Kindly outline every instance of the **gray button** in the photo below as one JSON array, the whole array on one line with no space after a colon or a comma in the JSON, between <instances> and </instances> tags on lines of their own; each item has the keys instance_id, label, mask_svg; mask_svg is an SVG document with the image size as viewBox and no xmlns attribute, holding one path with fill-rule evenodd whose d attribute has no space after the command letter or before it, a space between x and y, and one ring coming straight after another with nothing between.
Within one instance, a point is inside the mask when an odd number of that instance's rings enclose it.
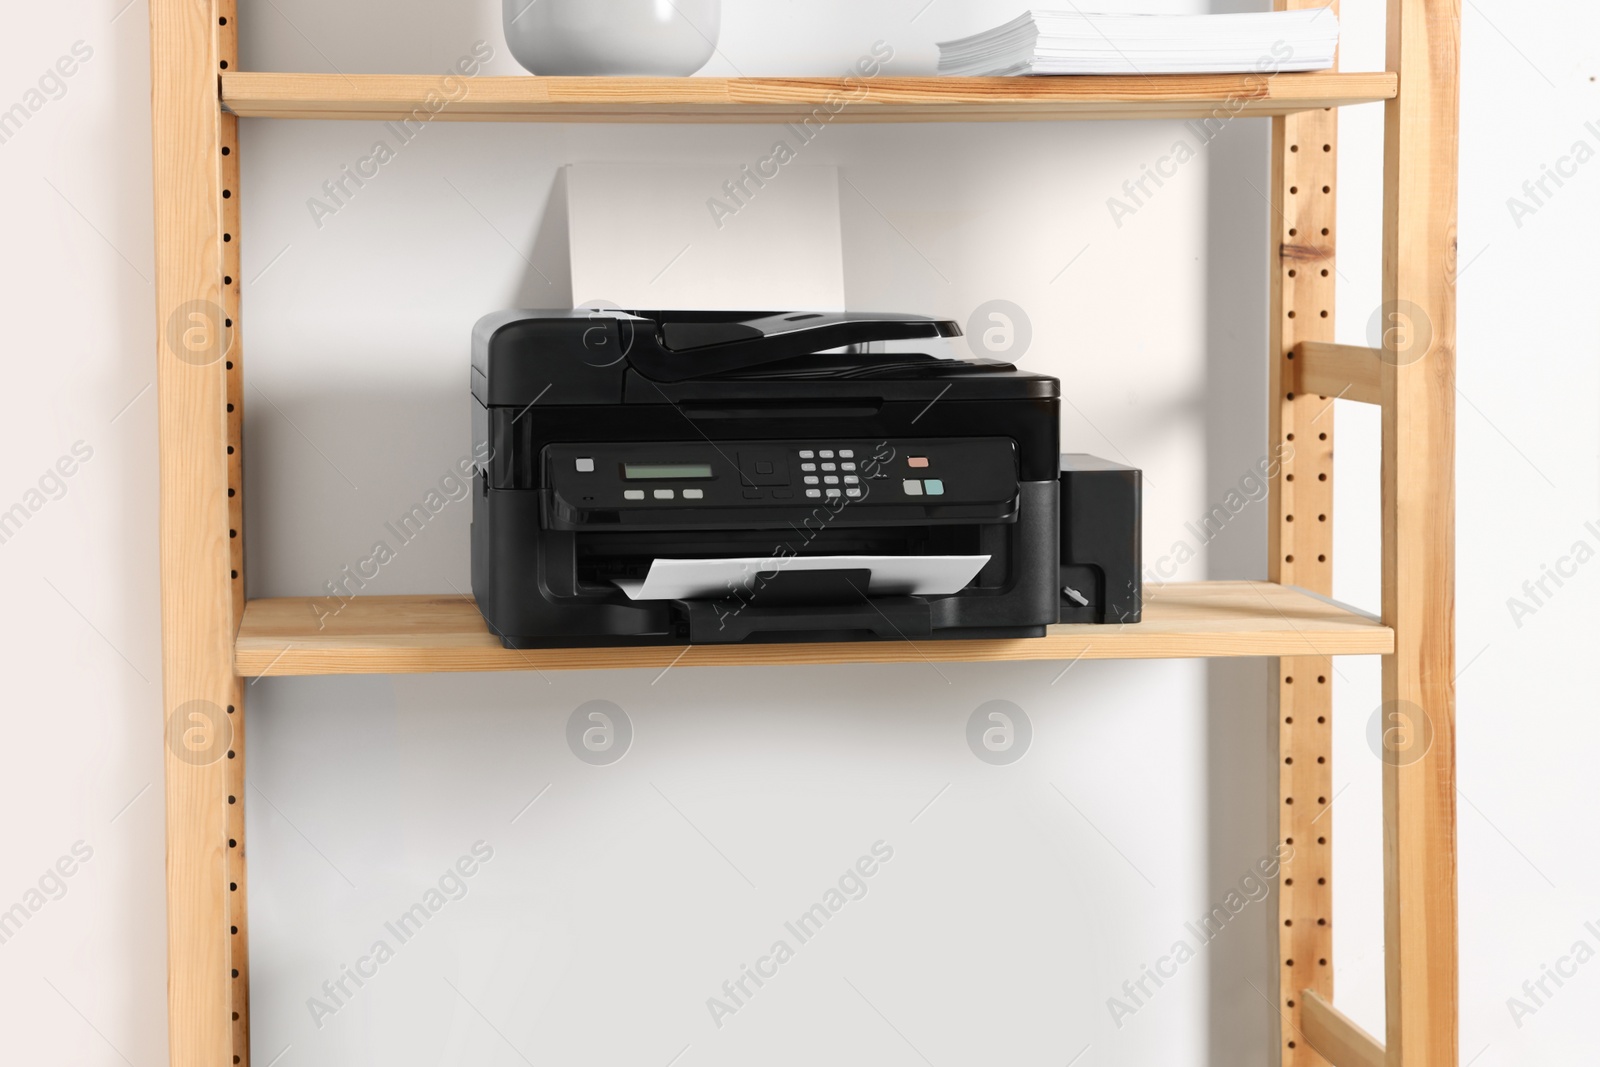
<instances>
[{"instance_id":1,"label":"gray button","mask_svg":"<svg viewBox=\"0 0 1600 1067\"><path fill-rule=\"evenodd\" d=\"M819 484L819 478L815 475L808 475L804 477L804 483L808 485L815 485Z\"/></svg>"},{"instance_id":2,"label":"gray button","mask_svg":"<svg viewBox=\"0 0 1600 1067\"><path fill-rule=\"evenodd\" d=\"M685 489L683 492L683 498L687 500L698 500L703 499L704 495L703 490L697 489Z\"/></svg>"},{"instance_id":3,"label":"gray button","mask_svg":"<svg viewBox=\"0 0 1600 1067\"><path fill-rule=\"evenodd\" d=\"M852 475L846 475L844 478L844 483L848 485L854 485L859 484L860 480L858 476Z\"/></svg>"},{"instance_id":4,"label":"gray button","mask_svg":"<svg viewBox=\"0 0 1600 1067\"><path fill-rule=\"evenodd\" d=\"M857 468L857 464L850 462L840 464L842 470L847 471L855 471Z\"/></svg>"},{"instance_id":5,"label":"gray button","mask_svg":"<svg viewBox=\"0 0 1600 1067\"><path fill-rule=\"evenodd\" d=\"M851 459L855 456L853 450L840 450L838 453L839 458L844 459Z\"/></svg>"},{"instance_id":6,"label":"gray button","mask_svg":"<svg viewBox=\"0 0 1600 1067\"><path fill-rule=\"evenodd\" d=\"M644 490L625 490L624 494L625 500L643 500L645 496Z\"/></svg>"},{"instance_id":7,"label":"gray button","mask_svg":"<svg viewBox=\"0 0 1600 1067\"><path fill-rule=\"evenodd\" d=\"M830 485L835 485L839 484L839 477L835 475L829 475L824 477L824 483Z\"/></svg>"},{"instance_id":8,"label":"gray button","mask_svg":"<svg viewBox=\"0 0 1600 1067\"><path fill-rule=\"evenodd\" d=\"M858 488L850 488L845 490L846 496L850 498L860 498L863 492Z\"/></svg>"},{"instance_id":9,"label":"gray button","mask_svg":"<svg viewBox=\"0 0 1600 1067\"><path fill-rule=\"evenodd\" d=\"M821 459L830 459L834 458L834 452L831 450L822 450L819 454Z\"/></svg>"},{"instance_id":10,"label":"gray button","mask_svg":"<svg viewBox=\"0 0 1600 1067\"><path fill-rule=\"evenodd\" d=\"M595 461L591 458L576 458L576 471L580 473L592 473L595 469Z\"/></svg>"},{"instance_id":11,"label":"gray button","mask_svg":"<svg viewBox=\"0 0 1600 1067\"><path fill-rule=\"evenodd\" d=\"M814 456L814 452L808 449L799 451L799 457L802 459L812 459Z\"/></svg>"},{"instance_id":12,"label":"gray button","mask_svg":"<svg viewBox=\"0 0 1600 1067\"><path fill-rule=\"evenodd\" d=\"M906 495L917 496L923 495L923 488L920 480L903 480L903 489Z\"/></svg>"},{"instance_id":13,"label":"gray button","mask_svg":"<svg viewBox=\"0 0 1600 1067\"><path fill-rule=\"evenodd\" d=\"M837 470L837 465L833 463L821 463L821 469L826 472Z\"/></svg>"},{"instance_id":14,"label":"gray button","mask_svg":"<svg viewBox=\"0 0 1600 1067\"><path fill-rule=\"evenodd\" d=\"M801 471L815 471L817 468L815 463L801 463Z\"/></svg>"},{"instance_id":15,"label":"gray button","mask_svg":"<svg viewBox=\"0 0 1600 1067\"><path fill-rule=\"evenodd\" d=\"M827 496L830 498L835 498L840 496L841 494L840 490L835 488L830 488L825 491Z\"/></svg>"},{"instance_id":16,"label":"gray button","mask_svg":"<svg viewBox=\"0 0 1600 1067\"><path fill-rule=\"evenodd\" d=\"M820 498L822 494L821 490L817 489L809 489L805 491L808 498Z\"/></svg>"},{"instance_id":17,"label":"gray button","mask_svg":"<svg viewBox=\"0 0 1600 1067\"><path fill-rule=\"evenodd\" d=\"M654 498L658 500L670 500L674 499L675 493L673 489L655 489L653 493Z\"/></svg>"}]
</instances>

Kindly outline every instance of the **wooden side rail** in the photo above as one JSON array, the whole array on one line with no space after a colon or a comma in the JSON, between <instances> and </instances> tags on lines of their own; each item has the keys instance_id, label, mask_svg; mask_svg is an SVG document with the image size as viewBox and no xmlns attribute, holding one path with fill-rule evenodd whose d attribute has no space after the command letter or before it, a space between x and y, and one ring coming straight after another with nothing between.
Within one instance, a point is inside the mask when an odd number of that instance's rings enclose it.
<instances>
[{"instance_id":1,"label":"wooden side rail","mask_svg":"<svg viewBox=\"0 0 1600 1067\"><path fill-rule=\"evenodd\" d=\"M1297 381L1302 347L1333 341L1337 291L1338 115L1330 111L1315 111L1273 119L1269 228L1269 454L1281 458L1280 476L1269 480L1268 573L1275 581L1329 597L1333 594L1335 429L1329 403ZM1280 657L1276 681L1279 742L1278 844L1288 851L1279 873L1276 1007L1281 1016L1278 1067L1328 1067L1327 1061L1302 1036L1301 991L1308 988L1333 998L1333 845L1337 814L1329 809L1334 796L1333 664L1325 655ZM1326 0L1276 0L1278 9L1322 7Z\"/></svg>"},{"instance_id":2,"label":"wooden side rail","mask_svg":"<svg viewBox=\"0 0 1600 1067\"><path fill-rule=\"evenodd\" d=\"M244 586L237 550L237 485L229 481L241 450L230 378L238 356L229 346L237 271L236 213L224 209L237 185L233 120L223 125L216 88L219 70L237 59L224 57L222 31L232 24L230 0L150 0L155 264L156 366L159 409L163 679L165 741L168 1004L170 1067L249 1067L247 1046L237 1044L233 1015L242 1003L245 936L234 931L233 915L242 914L242 748L243 686L233 670L233 634L242 615Z\"/></svg>"},{"instance_id":3,"label":"wooden side rail","mask_svg":"<svg viewBox=\"0 0 1600 1067\"><path fill-rule=\"evenodd\" d=\"M1302 393L1380 405L1382 398L1381 370L1383 354L1378 349L1313 341L1302 341L1293 350L1298 391Z\"/></svg>"},{"instance_id":4,"label":"wooden side rail","mask_svg":"<svg viewBox=\"0 0 1600 1067\"><path fill-rule=\"evenodd\" d=\"M1318 993L1305 989L1302 993L1301 1022L1305 1038L1318 1054L1335 1067L1385 1067L1386 1055L1383 1045L1338 1010Z\"/></svg>"},{"instance_id":5,"label":"wooden side rail","mask_svg":"<svg viewBox=\"0 0 1600 1067\"><path fill-rule=\"evenodd\" d=\"M1389 0L1388 68L1400 73L1404 99L1386 107L1383 314L1400 329L1385 329L1382 369L1383 619L1396 630L1396 653L1383 660L1383 712L1386 722L1411 728L1387 731L1383 751L1386 999L1386 1050L1390 1067L1457 1067L1460 1063L1455 722L1455 480L1456 269L1460 0Z\"/></svg>"}]
</instances>

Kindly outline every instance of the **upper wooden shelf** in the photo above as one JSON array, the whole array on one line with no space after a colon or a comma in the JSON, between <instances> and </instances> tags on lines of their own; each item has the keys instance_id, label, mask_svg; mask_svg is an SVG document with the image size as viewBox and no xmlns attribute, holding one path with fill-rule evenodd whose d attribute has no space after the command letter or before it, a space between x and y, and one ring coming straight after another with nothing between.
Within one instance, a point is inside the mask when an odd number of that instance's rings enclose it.
<instances>
[{"instance_id":1,"label":"upper wooden shelf","mask_svg":"<svg viewBox=\"0 0 1600 1067\"><path fill-rule=\"evenodd\" d=\"M749 123L796 122L815 116L834 122L919 122L1185 118L1283 115L1299 111L1392 99L1398 90L1394 73L1316 73L1005 78L883 78L849 83L837 78L734 78L488 77L457 80L468 88L464 97L444 105L433 118L455 121L488 121ZM239 116L302 119L397 119L428 111L425 102L442 100L441 76L226 72L221 75L222 102Z\"/></svg>"},{"instance_id":2,"label":"upper wooden shelf","mask_svg":"<svg viewBox=\"0 0 1600 1067\"><path fill-rule=\"evenodd\" d=\"M1294 588L1261 582L1209 582L1165 585L1147 594L1143 623L1124 626L1061 625L1039 639L878 641L843 643L771 644L508 650L488 630L473 601L463 596L358 597L318 627L318 612L326 610L327 598L289 598L250 601L237 638L235 670L243 677L301 675L687 667L910 662L946 662L1390 654L1394 648L1393 631L1370 616Z\"/></svg>"}]
</instances>

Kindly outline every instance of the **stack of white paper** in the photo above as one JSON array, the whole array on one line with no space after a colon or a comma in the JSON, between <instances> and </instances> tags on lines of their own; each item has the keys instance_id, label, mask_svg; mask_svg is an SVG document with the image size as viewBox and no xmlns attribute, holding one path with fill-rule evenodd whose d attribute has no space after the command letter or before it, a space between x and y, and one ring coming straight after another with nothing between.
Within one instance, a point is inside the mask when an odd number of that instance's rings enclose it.
<instances>
[{"instance_id":1,"label":"stack of white paper","mask_svg":"<svg viewBox=\"0 0 1600 1067\"><path fill-rule=\"evenodd\" d=\"M1223 73L1236 72L1270 73L1329 69L1333 65L1340 30L1337 14L1325 7L1284 11L1212 15L1108 14L1033 10L996 29L940 44L940 75L991 76L1069 74Z\"/></svg>"},{"instance_id":2,"label":"stack of white paper","mask_svg":"<svg viewBox=\"0 0 1600 1067\"><path fill-rule=\"evenodd\" d=\"M632 600L678 599L695 600L741 596L748 599L768 580L780 572L870 570L867 592L877 596L946 595L961 591L992 558L988 555L888 556L838 555L830 556L745 557L702 559L656 559L644 579L614 579L614 583Z\"/></svg>"}]
</instances>

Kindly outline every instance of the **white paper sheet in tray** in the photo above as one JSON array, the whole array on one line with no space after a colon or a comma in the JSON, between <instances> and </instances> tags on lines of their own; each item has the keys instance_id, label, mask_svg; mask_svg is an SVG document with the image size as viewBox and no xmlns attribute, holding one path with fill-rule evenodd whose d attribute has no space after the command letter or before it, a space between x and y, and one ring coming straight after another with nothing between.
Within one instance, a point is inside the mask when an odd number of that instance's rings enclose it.
<instances>
[{"instance_id":1,"label":"white paper sheet in tray","mask_svg":"<svg viewBox=\"0 0 1600 1067\"><path fill-rule=\"evenodd\" d=\"M724 598L755 586L761 580L781 571L785 573L833 570L871 570L868 592L875 595L950 595L965 587L992 558L988 555L892 556L832 555L828 556L744 557L709 559L657 559L644 579L616 579L615 584L633 600L699 600Z\"/></svg>"}]
</instances>

